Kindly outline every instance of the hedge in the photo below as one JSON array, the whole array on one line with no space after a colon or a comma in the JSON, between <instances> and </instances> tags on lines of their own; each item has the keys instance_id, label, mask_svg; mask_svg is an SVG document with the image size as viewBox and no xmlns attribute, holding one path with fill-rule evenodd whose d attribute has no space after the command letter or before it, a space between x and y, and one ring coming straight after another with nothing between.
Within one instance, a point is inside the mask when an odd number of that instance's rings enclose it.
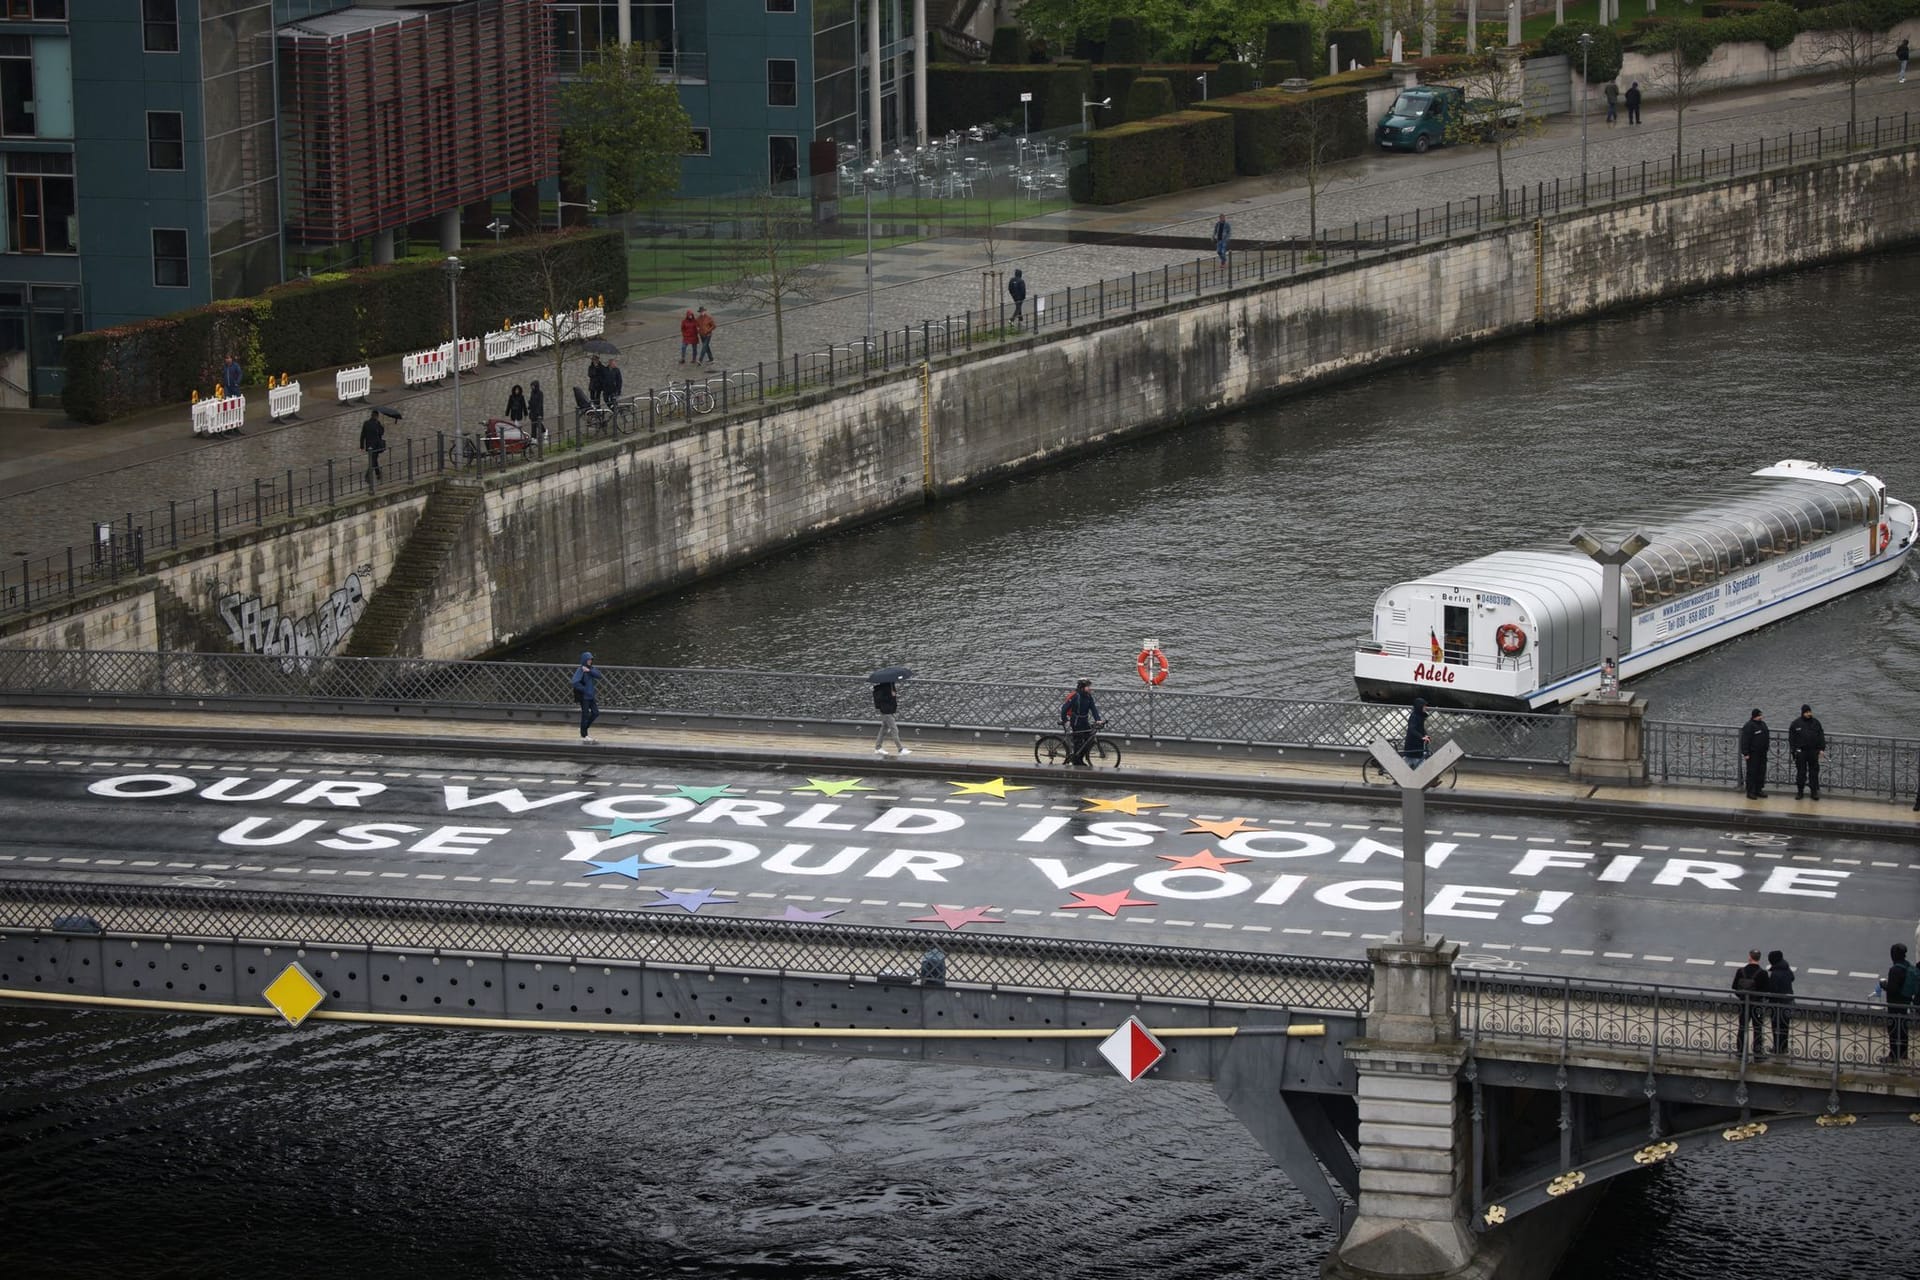
<instances>
[{"instance_id":1,"label":"hedge","mask_svg":"<svg viewBox=\"0 0 1920 1280\"><path fill-rule=\"evenodd\" d=\"M1339 103L1339 114L1329 149L1322 161L1350 158L1368 150L1371 131L1365 90L1337 86L1301 93L1272 89L1208 101L1201 109L1217 111L1229 117L1233 124L1235 171L1246 176L1256 176L1299 167L1305 160L1305 142L1296 114L1304 102L1334 100Z\"/></svg>"},{"instance_id":2,"label":"hedge","mask_svg":"<svg viewBox=\"0 0 1920 1280\"><path fill-rule=\"evenodd\" d=\"M995 28L990 46L989 65L1006 66L1025 64L1027 43L1020 27L1008 25Z\"/></svg>"},{"instance_id":3,"label":"hedge","mask_svg":"<svg viewBox=\"0 0 1920 1280\"><path fill-rule=\"evenodd\" d=\"M1265 87L1276 88L1286 81L1301 75L1297 64L1289 60L1269 60L1262 65L1262 82Z\"/></svg>"},{"instance_id":4,"label":"hedge","mask_svg":"<svg viewBox=\"0 0 1920 1280\"><path fill-rule=\"evenodd\" d=\"M1137 64L1114 64L1095 68L1094 74L1099 86L1098 91L1090 95L1095 101L1106 99L1111 101L1114 114L1106 118L1112 121L1121 120L1132 82L1143 74L1143 68Z\"/></svg>"},{"instance_id":5,"label":"hedge","mask_svg":"<svg viewBox=\"0 0 1920 1280\"><path fill-rule=\"evenodd\" d=\"M1087 68L1081 64L1004 66L986 65L928 67L929 131L936 136L995 119L1022 120L1020 93L1031 92L1029 126L1036 130L1069 126L1081 122L1081 99L1087 95L1089 77Z\"/></svg>"},{"instance_id":6,"label":"hedge","mask_svg":"<svg viewBox=\"0 0 1920 1280\"><path fill-rule=\"evenodd\" d=\"M96 423L212 393L228 352L240 358L249 386L283 372L308 372L438 345L448 335L446 272L438 259L370 268L341 276L278 286L257 297L229 300L140 322L70 335L63 344L66 380L62 406L74 421ZM463 257L460 296L463 334L470 336L494 328L507 318L527 318L541 307L528 283L530 257L546 251L556 255L552 272L559 278L579 282L578 293L605 297L608 307L624 305L629 285L624 232L615 229L542 235L528 245L476 246Z\"/></svg>"},{"instance_id":7,"label":"hedge","mask_svg":"<svg viewBox=\"0 0 1920 1280\"><path fill-rule=\"evenodd\" d=\"M1292 63L1296 69L1316 67L1324 58L1324 48L1315 43L1312 25L1307 22L1282 22L1268 24L1263 60L1269 63L1282 61Z\"/></svg>"},{"instance_id":8,"label":"hedge","mask_svg":"<svg viewBox=\"0 0 1920 1280\"><path fill-rule=\"evenodd\" d=\"M1138 63L1146 61L1150 53L1138 23L1134 18L1121 16L1110 19L1103 53L1106 60L1115 63Z\"/></svg>"},{"instance_id":9,"label":"hedge","mask_svg":"<svg viewBox=\"0 0 1920 1280\"><path fill-rule=\"evenodd\" d=\"M1361 68L1368 68L1374 61L1374 39L1372 30L1364 28L1330 29L1327 37L1329 46L1338 45L1340 69L1344 70L1357 61Z\"/></svg>"},{"instance_id":10,"label":"hedge","mask_svg":"<svg viewBox=\"0 0 1920 1280\"><path fill-rule=\"evenodd\" d=\"M1223 114L1196 109L1082 134L1085 160L1070 167L1071 195L1079 203L1110 205L1225 182L1233 176L1234 131L1232 121Z\"/></svg>"},{"instance_id":11,"label":"hedge","mask_svg":"<svg viewBox=\"0 0 1920 1280\"><path fill-rule=\"evenodd\" d=\"M1210 96L1226 96L1251 91L1255 86L1255 69L1250 63L1235 61L1220 62L1210 77L1208 88Z\"/></svg>"},{"instance_id":12,"label":"hedge","mask_svg":"<svg viewBox=\"0 0 1920 1280\"><path fill-rule=\"evenodd\" d=\"M1591 84L1602 84L1616 79L1622 66L1623 50L1619 37L1611 28L1584 21L1573 21L1554 27L1541 42L1542 54L1568 56L1571 67L1577 71L1582 67L1582 51L1578 39L1584 33L1592 37L1590 48L1586 52L1586 81Z\"/></svg>"},{"instance_id":13,"label":"hedge","mask_svg":"<svg viewBox=\"0 0 1920 1280\"><path fill-rule=\"evenodd\" d=\"M1172 88L1168 80L1162 77L1144 76L1131 83L1125 105L1123 119L1129 122L1146 120L1173 113L1175 107Z\"/></svg>"}]
</instances>

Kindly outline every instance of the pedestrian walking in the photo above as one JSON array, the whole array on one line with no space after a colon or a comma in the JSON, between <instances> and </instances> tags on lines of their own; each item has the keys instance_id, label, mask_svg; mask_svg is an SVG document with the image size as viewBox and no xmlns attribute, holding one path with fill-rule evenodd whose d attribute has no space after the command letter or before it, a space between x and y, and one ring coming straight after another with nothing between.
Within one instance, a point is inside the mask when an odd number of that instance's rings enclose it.
<instances>
[{"instance_id":1,"label":"pedestrian walking","mask_svg":"<svg viewBox=\"0 0 1920 1280\"><path fill-rule=\"evenodd\" d=\"M226 396L238 395L243 376L243 369L234 354L229 353L222 370L221 389Z\"/></svg>"},{"instance_id":2,"label":"pedestrian walking","mask_svg":"<svg viewBox=\"0 0 1920 1280\"><path fill-rule=\"evenodd\" d=\"M1894 52L1898 66L1898 74L1897 83L1904 83L1906 79L1910 52L1908 39L1904 37Z\"/></svg>"},{"instance_id":3,"label":"pedestrian walking","mask_svg":"<svg viewBox=\"0 0 1920 1280\"><path fill-rule=\"evenodd\" d=\"M384 422L378 412L370 412L361 429L358 447L367 455L368 463L363 479L369 487L382 478L380 459L386 448Z\"/></svg>"},{"instance_id":4,"label":"pedestrian walking","mask_svg":"<svg viewBox=\"0 0 1920 1280\"><path fill-rule=\"evenodd\" d=\"M1766 799L1765 785L1767 759L1770 740L1770 731L1758 707L1751 711L1750 719L1739 731L1739 748L1744 767L1745 793L1748 799Z\"/></svg>"},{"instance_id":5,"label":"pedestrian walking","mask_svg":"<svg viewBox=\"0 0 1920 1280\"><path fill-rule=\"evenodd\" d=\"M695 328L700 344L696 362L711 363L713 359L711 348L711 338L717 324L713 316L703 306L698 309L696 317Z\"/></svg>"},{"instance_id":6,"label":"pedestrian walking","mask_svg":"<svg viewBox=\"0 0 1920 1280\"><path fill-rule=\"evenodd\" d=\"M590 358L587 374L589 399L592 406L597 407L601 404L604 392L605 378L605 366L597 353Z\"/></svg>"},{"instance_id":7,"label":"pedestrian walking","mask_svg":"<svg viewBox=\"0 0 1920 1280\"><path fill-rule=\"evenodd\" d=\"M680 324L681 344L680 363L687 363L691 354L697 361L698 355L698 322L694 311L688 310L684 315Z\"/></svg>"},{"instance_id":8,"label":"pedestrian walking","mask_svg":"<svg viewBox=\"0 0 1920 1280\"><path fill-rule=\"evenodd\" d=\"M1403 741L1401 753L1410 764L1417 767L1428 754L1430 739L1426 726L1426 703L1424 698L1416 697L1411 706L1408 725Z\"/></svg>"},{"instance_id":9,"label":"pedestrian walking","mask_svg":"<svg viewBox=\"0 0 1920 1280\"><path fill-rule=\"evenodd\" d=\"M1090 679L1079 679L1074 692L1068 695L1060 709L1059 717L1062 727L1071 729L1071 743L1068 765L1091 768L1087 755L1095 736L1095 728L1101 722Z\"/></svg>"},{"instance_id":10,"label":"pedestrian walking","mask_svg":"<svg viewBox=\"0 0 1920 1280\"><path fill-rule=\"evenodd\" d=\"M1760 963L1761 954L1757 949L1748 951L1746 963L1736 970L1732 982L1732 988L1740 1003L1741 1024L1751 1031L1751 1058L1759 1061L1766 1057L1763 1030L1764 1015L1767 1011L1768 972ZM1740 1035L1736 1032L1736 1050L1740 1047Z\"/></svg>"},{"instance_id":11,"label":"pedestrian walking","mask_svg":"<svg viewBox=\"0 0 1920 1280\"><path fill-rule=\"evenodd\" d=\"M1629 125L1636 125L1641 123L1641 108L1642 94L1637 81L1632 81L1624 96L1624 100L1627 110Z\"/></svg>"},{"instance_id":12,"label":"pedestrian walking","mask_svg":"<svg viewBox=\"0 0 1920 1280\"><path fill-rule=\"evenodd\" d=\"M597 686L602 676L593 664L593 656L590 651L582 653L579 666L571 680L571 686L580 709L580 737L583 742L594 743L589 731L599 714L597 699Z\"/></svg>"},{"instance_id":13,"label":"pedestrian walking","mask_svg":"<svg viewBox=\"0 0 1920 1280\"><path fill-rule=\"evenodd\" d=\"M875 684L873 693L874 705L879 714L880 721L874 749L876 755L885 755L884 741L891 736L897 755L902 756L912 753L903 744L897 728L896 717L898 706L897 684L893 682Z\"/></svg>"},{"instance_id":14,"label":"pedestrian walking","mask_svg":"<svg viewBox=\"0 0 1920 1280\"><path fill-rule=\"evenodd\" d=\"M623 392L624 378L616 359L610 359L606 363L603 375L603 398L608 407L616 407Z\"/></svg>"},{"instance_id":15,"label":"pedestrian walking","mask_svg":"<svg viewBox=\"0 0 1920 1280\"><path fill-rule=\"evenodd\" d=\"M527 399L527 409L531 436L536 444L543 444L545 431L544 424L544 395L539 382L536 378L531 383Z\"/></svg>"},{"instance_id":16,"label":"pedestrian walking","mask_svg":"<svg viewBox=\"0 0 1920 1280\"><path fill-rule=\"evenodd\" d=\"M1617 123L1618 106L1620 91L1616 81L1608 81L1603 89L1606 103L1605 121L1609 126Z\"/></svg>"},{"instance_id":17,"label":"pedestrian walking","mask_svg":"<svg viewBox=\"0 0 1920 1280\"><path fill-rule=\"evenodd\" d=\"M1006 286L1008 294L1014 304L1013 319L1018 322L1021 318L1024 301L1027 296L1027 286L1021 269L1016 268Z\"/></svg>"},{"instance_id":18,"label":"pedestrian walking","mask_svg":"<svg viewBox=\"0 0 1920 1280\"><path fill-rule=\"evenodd\" d=\"M510 390L505 409L505 416L516 424L526 419L528 408L523 388L518 384L513 384Z\"/></svg>"},{"instance_id":19,"label":"pedestrian walking","mask_svg":"<svg viewBox=\"0 0 1920 1280\"><path fill-rule=\"evenodd\" d=\"M1825 738L1821 722L1814 716L1810 705L1803 704L1800 715L1790 723L1787 740L1795 772L1796 799L1809 793L1816 803L1820 797L1820 766L1824 756Z\"/></svg>"},{"instance_id":20,"label":"pedestrian walking","mask_svg":"<svg viewBox=\"0 0 1920 1280\"><path fill-rule=\"evenodd\" d=\"M1788 1051L1790 1030L1794 1000L1794 972L1786 960L1782 951L1776 949L1768 953L1767 987L1772 1036L1772 1053L1784 1056Z\"/></svg>"},{"instance_id":21,"label":"pedestrian walking","mask_svg":"<svg viewBox=\"0 0 1920 1280\"><path fill-rule=\"evenodd\" d=\"M1891 1063L1905 1061L1908 1055L1910 1024L1913 1004L1920 995L1920 970L1908 962L1908 949L1905 943L1895 943L1890 946L1891 965L1881 986L1888 1012L1888 1053L1880 1060Z\"/></svg>"},{"instance_id":22,"label":"pedestrian walking","mask_svg":"<svg viewBox=\"0 0 1920 1280\"><path fill-rule=\"evenodd\" d=\"M1213 242L1218 262L1223 268L1228 260L1231 231L1231 225L1222 212L1218 217L1213 229Z\"/></svg>"}]
</instances>

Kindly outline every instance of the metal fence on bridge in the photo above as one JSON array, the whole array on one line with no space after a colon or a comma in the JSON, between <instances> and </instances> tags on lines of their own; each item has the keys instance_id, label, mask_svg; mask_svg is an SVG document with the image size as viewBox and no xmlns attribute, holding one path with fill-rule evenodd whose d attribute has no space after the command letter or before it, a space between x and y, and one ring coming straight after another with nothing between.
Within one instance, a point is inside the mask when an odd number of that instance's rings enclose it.
<instances>
[{"instance_id":1,"label":"metal fence on bridge","mask_svg":"<svg viewBox=\"0 0 1920 1280\"><path fill-rule=\"evenodd\" d=\"M1739 728L1671 722L1647 722L1644 727L1644 748L1650 782L1727 787L1744 793L1744 765L1739 748ZM1820 791L1905 800L1920 792L1920 739L1827 734L1824 758L1820 762ZM1793 758L1785 746L1785 731L1775 728L1770 736L1774 746L1767 759L1767 779L1769 787L1792 787L1795 773Z\"/></svg>"},{"instance_id":2,"label":"metal fence on bridge","mask_svg":"<svg viewBox=\"0 0 1920 1280\"><path fill-rule=\"evenodd\" d=\"M571 705L570 666L513 662L56 650L0 650L0 693L58 696L161 697L255 704L316 702L380 713L414 714L433 709L510 713ZM1379 736L1398 743L1406 728L1406 708L1357 702L1160 693L1125 688L1101 695L1111 734L1159 741L1361 750ZM604 715L720 719L766 726L872 722L871 687L863 677L703 669L602 666L599 698ZM914 679L908 724L951 729L1022 733L1055 728L1063 686ZM1436 745L1456 740L1470 758L1563 764L1571 758L1572 719L1555 715L1434 710L1427 725Z\"/></svg>"}]
</instances>

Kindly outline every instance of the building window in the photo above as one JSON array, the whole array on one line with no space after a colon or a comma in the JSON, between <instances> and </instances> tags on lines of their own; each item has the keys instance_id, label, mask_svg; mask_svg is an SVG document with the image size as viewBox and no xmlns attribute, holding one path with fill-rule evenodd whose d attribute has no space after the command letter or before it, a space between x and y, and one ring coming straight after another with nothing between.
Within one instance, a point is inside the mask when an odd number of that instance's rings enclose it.
<instances>
[{"instance_id":1,"label":"building window","mask_svg":"<svg viewBox=\"0 0 1920 1280\"><path fill-rule=\"evenodd\" d=\"M148 53L178 53L180 46L179 31L178 0L142 0L143 20L143 48Z\"/></svg>"},{"instance_id":2,"label":"building window","mask_svg":"<svg viewBox=\"0 0 1920 1280\"><path fill-rule=\"evenodd\" d=\"M706 127L695 127L690 130L690 138L687 151L683 154L691 156L705 157L710 156L710 129Z\"/></svg>"},{"instance_id":3,"label":"building window","mask_svg":"<svg viewBox=\"0 0 1920 1280\"><path fill-rule=\"evenodd\" d=\"M152 233L153 279L155 287L168 288L185 288L189 286L188 240L186 229L154 229Z\"/></svg>"},{"instance_id":4,"label":"building window","mask_svg":"<svg viewBox=\"0 0 1920 1280\"><path fill-rule=\"evenodd\" d=\"M796 12L795 0L766 0L766 11L770 13L791 14Z\"/></svg>"},{"instance_id":5,"label":"building window","mask_svg":"<svg viewBox=\"0 0 1920 1280\"><path fill-rule=\"evenodd\" d=\"M797 107L797 59L771 59L767 61L768 105L772 107Z\"/></svg>"},{"instance_id":6,"label":"building window","mask_svg":"<svg viewBox=\"0 0 1920 1280\"><path fill-rule=\"evenodd\" d=\"M0 134L18 137L30 137L36 135L32 38L23 36L0 36Z\"/></svg>"},{"instance_id":7,"label":"building window","mask_svg":"<svg viewBox=\"0 0 1920 1280\"><path fill-rule=\"evenodd\" d=\"M179 171L185 169L182 113L174 111L151 111L146 113L148 145L148 166L150 170L164 170Z\"/></svg>"},{"instance_id":8,"label":"building window","mask_svg":"<svg viewBox=\"0 0 1920 1280\"><path fill-rule=\"evenodd\" d=\"M15 21L64 21L67 17L67 0L5 0L4 15L7 19Z\"/></svg>"},{"instance_id":9,"label":"building window","mask_svg":"<svg viewBox=\"0 0 1920 1280\"><path fill-rule=\"evenodd\" d=\"M798 175L798 140L797 136L773 135L768 137L769 153L769 176L771 184L776 187L797 181Z\"/></svg>"},{"instance_id":10,"label":"building window","mask_svg":"<svg viewBox=\"0 0 1920 1280\"><path fill-rule=\"evenodd\" d=\"M76 206L71 153L11 153L6 156L7 201L11 235L11 251L25 253L73 253L77 251Z\"/></svg>"}]
</instances>

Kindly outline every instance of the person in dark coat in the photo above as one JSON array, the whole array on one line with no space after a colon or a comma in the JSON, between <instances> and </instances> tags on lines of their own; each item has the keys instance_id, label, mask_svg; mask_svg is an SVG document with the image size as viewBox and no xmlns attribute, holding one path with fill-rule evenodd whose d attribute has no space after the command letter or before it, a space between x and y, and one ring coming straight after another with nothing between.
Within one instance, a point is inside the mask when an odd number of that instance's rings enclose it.
<instances>
[{"instance_id":1,"label":"person in dark coat","mask_svg":"<svg viewBox=\"0 0 1920 1280\"><path fill-rule=\"evenodd\" d=\"M536 445L544 442L544 395L538 379L531 381L530 389L527 400L527 411L531 435Z\"/></svg>"},{"instance_id":2,"label":"person in dark coat","mask_svg":"<svg viewBox=\"0 0 1920 1280\"><path fill-rule=\"evenodd\" d=\"M1744 766L1745 793L1748 799L1765 799L1766 766L1770 739L1770 731L1758 707L1751 711L1750 720L1742 727L1739 737L1739 750Z\"/></svg>"},{"instance_id":3,"label":"person in dark coat","mask_svg":"<svg viewBox=\"0 0 1920 1280\"><path fill-rule=\"evenodd\" d=\"M587 373L589 398L592 405L597 407L601 404L604 390L605 368L597 353L591 357Z\"/></svg>"},{"instance_id":4,"label":"person in dark coat","mask_svg":"<svg viewBox=\"0 0 1920 1280\"><path fill-rule=\"evenodd\" d=\"M528 411L525 396L522 388L519 384L515 384L511 387L505 410L505 416L511 421L517 423L525 419Z\"/></svg>"},{"instance_id":5,"label":"person in dark coat","mask_svg":"<svg viewBox=\"0 0 1920 1280\"><path fill-rule=\"evenodd\" d=\"M382 478L380 459L386 448L384 423L378 412L371 412L361 427L359 447L367 456L369 462L363 478L369 487Z\"/></svg>"},{"instance_id":6,"label":"person in dark coat","mask_svg":"<svg viewBox=\"0 0 1920 1280\"><path fill-rule=\"evenodd\" d=\"M1021 270L1015 269L1007 285L1007 291L1014 305L1012 318L1017 322L1021 318L1024 301L1027 295L1027 286Z\"/></svg>"},{"instance_id":7,"label":"person in dark coat","mask_svg":"<svg viewBox=\"0 0 1920 1280\"><path fill-rule=\"evenodd\" d=\"M1897 83L1904 83L1906 79L1910 52L1910 41L1904 37L1894 52L1898 67L1898 74Z\"/></svg>"},{"instance_id":8,"label":"person in dark coat","mask_svg":"<svg viewBox=\"0 0 1920 1280\"><path fill-rule=\"evenodd\" d=\"M603 397L606 404L610 407L616 406L623 392L624 380L616 360L608 360L603 375Z\"/></svg>"},{"instance_id":9,"label":"person in dark coat","mask_svg":"<svg viewBox=\"0 0 1920 1280\"><path fill-rule=\"evenodd\" d=\"M1796 798L1803 797L1810 791L1812 800L1818 801L1820 797L1820 767L1824 754L1825 740L1823 726L1813 714L1810 705L1803 704L1800 716L1791 722L1788 732L1788 744L1795 771Z\"/></svg>"},{"instance_id":10,"label":"person in dark coat","mask_svg":"<svg viewBox=\"0 0 1920 1280\"><path fill-rule=\"evenodd\" d=\"M1411 765L1417 766L1428 755L1430 740L1426 727L1426 703L1424 698L1416 697L1413 702L1401 752Z\"/></svg>"},{"instance_id":11,"label":"person in dark coat","mask_svg":"<svg viewBox=\"0 0 1920 1280\"><path fill-rule=\"evenodd\" d=\"M1619 97L1620 91L1616 81L1608 81L1604 89L1606 108L1605 122L1609 125L1613 125L1617 123Z\"/></svg>"},{"instance_id":12,"label":"person in dark coat","mask_svg":"<svg viewBox=\"0 0 1920 1280\"><path fill-rule=\"evenodd\" d=\"M1731 986L1740 1002L1742 1023L1751 1028L1751 1057L1757 1061L1766 1057L1763 1035L1764 1014L1767 1010L1768 972L1760 963L1760 951L1750 949L1746 964L1736 970ZM1739 1033L1736 1031L1736 1049L1739 1045Z\"/></svg>"},{"instance_id":13,"label":"person in dark coat","mask_svg":"<svg viewBox=\"0 0 1920 1280\"><path fill-rule=\"evenodd\" d=\"M222 390L225 396L238 396L243 378L242 367L235 356L230 353L223 367L222 374Z\"/></svg>"},{"instance_id":14,"label":"person in dark coat","mask_svg":"<svg viewBox=\"0 0 1920 1280\"><path fill-rule=\"evenodd\" d=\"M1066 698L1061 707L1059 717L1062 727L1071 729L1072 737L1068 765L1091 768L1087 755L1095 736L1094 728L1102 722L1094 697L1091 679L1079 679L1075 691Z\"/></svg>"},{"instance_id":15,"label":"person in dark coat","mask_svg":"<svg viewBox=\"0 0 1920 1280\"><path fill-rule=\"evenodd\" d=\"M1213 241L1219 265L1224 267L1228 260L1231 236L1231 225L1222 212L1213 228Z\"/></svg>"},{"instance_id":16,"label":"person in dark coat","mask_svg":"<svg viewBox=\"0 0 1920 1280\"><path fill-rule=\"evenodd\" d=\"M875 741L874 751L876 755L886 755L884 744L887 738L891 737L897 754L903 756L912 753L903 745L897 726L896 716L899 708L896 682L886 682L875 685L873 693L875 707L879 714L880 722Z\"/></svg>"},{"instance_id":17,"label":"person in dark coat","mask_svg":"<svg viewBox=\"0 0 1920 1280\"><path fill-rule=\"evenodd\" d=\"M1883 984L1884 997L1888 1012L1888 1053L1881 1061L1890 1062L1904 1061L1908 1056L1910 1022L1912 1013L1905 989L1907 972L1910 967L1907 960L1908 948L1904 943L1894 943L1890 948L1891 964Z\"/></svg>"},{"instance_id":18,"label":"person in dark coat","mask_svg":"<svg viewBox=\"0 0 1920 1280\"><path fill-rule=\"evenodd\" d=\"M1630 125L1641 123L1641 108L1642 94L1638 84L1635 80L1630 85L1624 96L1628 117L1628 121Z\"/></svg>"},{"instance_id":19,"label":"person in dark coat","mask_svg":"<svg viewBox=\"0 0 1920 1280\"><path fill-rule=\"evenodd\" d=\"M590 727L598 717L597 686L603 675L593 666L593 656L590 651L582 653L579 666L571 679L571 684L580 708L580 737L583 742L591 744L594 740L589 735Z\"/></svg>"},{"instance_id":20,"label":"person in dark coat","mask_svg":"<svg viewBox=\"0 0 1920 1280\"><path fill-rule=\"evenodd\" d=\"M1771 1040L1773 1054L1787 1054L1792 1015L1794 984L1794 972L1785 959L1783 951L1775 949L1768 953L1767 987L1771 1020Z\"/></svg>"}]
</instances>

